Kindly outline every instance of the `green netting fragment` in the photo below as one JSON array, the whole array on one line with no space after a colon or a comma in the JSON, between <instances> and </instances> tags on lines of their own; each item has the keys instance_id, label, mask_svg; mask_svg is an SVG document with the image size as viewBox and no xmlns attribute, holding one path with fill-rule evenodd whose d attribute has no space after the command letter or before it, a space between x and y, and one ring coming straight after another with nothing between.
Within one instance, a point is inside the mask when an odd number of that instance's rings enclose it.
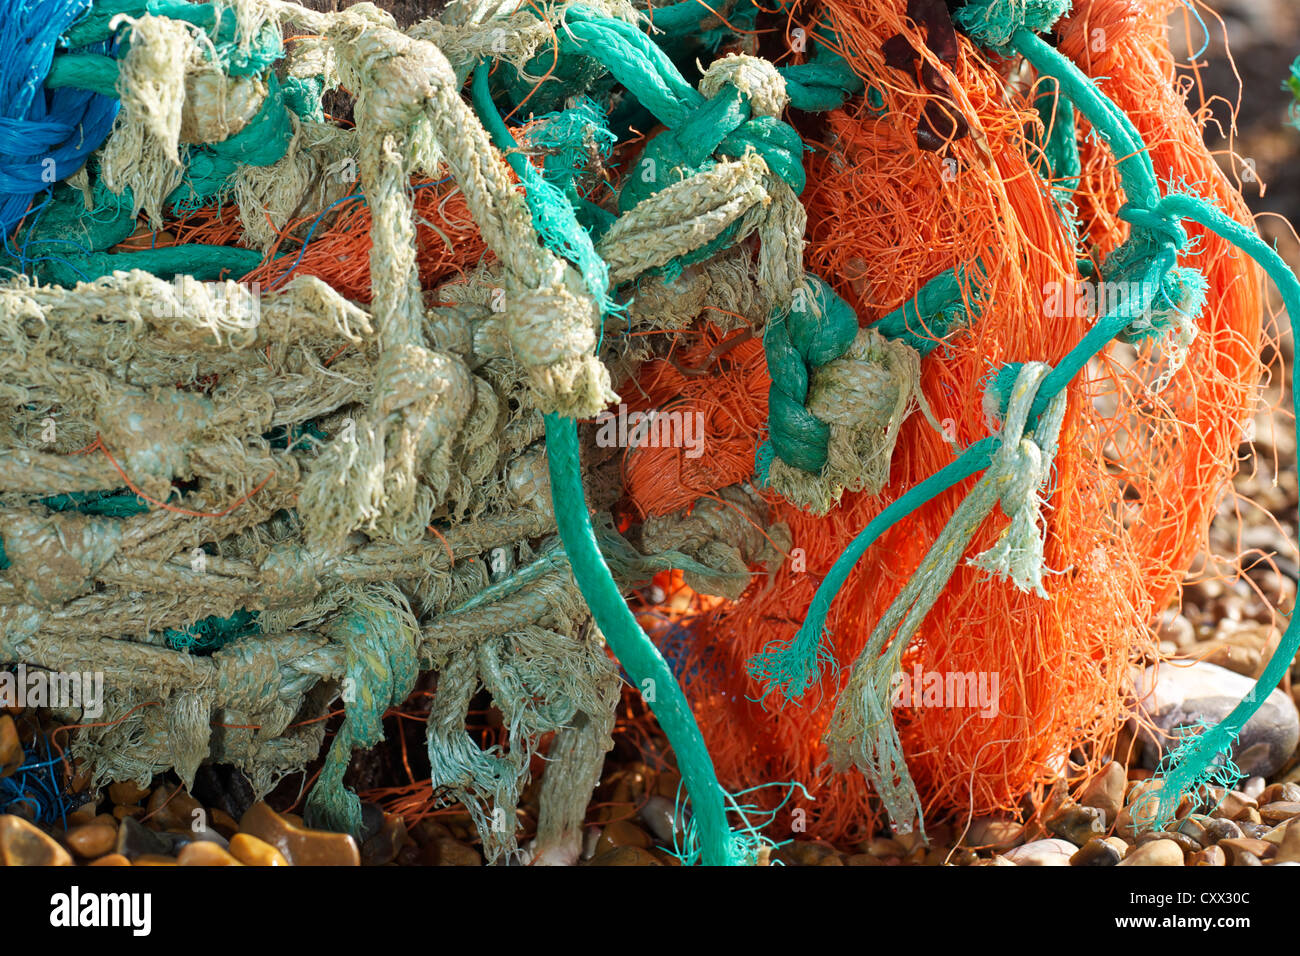
<instances>
[{"instance_id":1,"label":"green netting fragment","mask_svg":"<svg viewBox=\"0 0 1300 956\"><path fill-rule=\"evenodd\" d=\"M227 618L212 616L202 619L183 629L168 629L163 632L167 646L175 650L196 654L210 654L241 638L258 633L258 613L242 609Z\"/></svg>"}]
</instances>

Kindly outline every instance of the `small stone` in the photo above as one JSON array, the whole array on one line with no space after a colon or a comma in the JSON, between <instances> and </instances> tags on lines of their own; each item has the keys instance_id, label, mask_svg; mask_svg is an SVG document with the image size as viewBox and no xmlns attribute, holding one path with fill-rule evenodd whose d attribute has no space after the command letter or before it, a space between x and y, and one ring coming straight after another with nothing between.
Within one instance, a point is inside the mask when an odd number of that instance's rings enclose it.
<instances>
[{"instance_id":1,"label":"small stone","mask_svg":"<svg viewBox=\"0 0 1300 956\"><path fill-rule=\"evenodd\" d=\"M395 860L400 850L409 838L403 817L386 815L377 833L362 844L360 851L361 866L378 866L385 865Z\"/></svg>"},{"instance_id":2,"label":"small stone","mask_svg":"<svg viewBox=\"0 0 1300 956\"><path fill-rule=\"evenodd\" d=\"M1208 662L1200 662L1185 666L1146 667L1136 682L1135 695L1157 729L1170 736L1182 728L1201 723L1215 726L1254 688L1254 680ZM1272 691L1242 729L1231 756L1239 768L1247 775L1269 777L1285 764L1300 742L1300 714L1294 701L1280 689ZM1168 741L1144 728L1138 732L1146 744L1144 760L1153 768Z\"/></svg>"},{"instance_id":3,"label":"small stone","mask_svg":"<svg viewBox=\"0 0 1300 956\"><path fill-rule=\"evenodd\" d=\"M1095 837L1104 836L1106 829L1104 811L1094 807L1076 806L1066 806L1045 823L1048 832L1081 848Z\"/></svg>"},{"instance_id":4,"label":"small stone","mask_svg":"<svg viewBox=\"0 0 1300 956\"><path fill-rule=\"evenodd\" d=\"M1250 797L1258 801L1261 794L1266 788L1266 783L1263 777L1253 776L1244 781L1240 786L1241 792Z\"/></svg>"},{"instance_id":5,"label":"small stone","mask_svg":"<svg viewBox=\"0 0 1300 956\"><path fill-rule=\"evenodd\" d=\"M1157 839L1166 839L1171 840L1179 845L1186 854L1202 850L1202 843L1183 833L1176 831L1150 831L1138 837L1136 844L1140 846Z\"/></svg>"},{"instance_id":6,"label":"small stone","mask_svg":"<svg viewBox=\"0 0 1300 956\"><path fill-rule=\"evenodd\" d=\"M279 850L262 840L250 834L241 832L236 834L230 841L230 854L240 863L250 866L289 866L289 862Z\"/></svg>"},{"instance_id":7,"label":"small stone","mask_svg":"<svg viewBox=\"0 0 1300 956\"><path fill-rule=\"evenodd\" d=\"M179 866L239 866L243 865L238 859L215 843L202 841L187 844L180 851L177 859Z\"/></svg>"},{"instance_id":8,"label":"small stone","mask_svg":"<svg viewBox=\"0 0 1300 956\"><path fill-rule=\"evenodd\" d=\"M68 827L70 828L91 823L97 817L97 804L93 801L84 804L68 815L67 820ZM116 820L113 820L113 826L116 827Z\"/></svg>"},{"instance_id":9,"label":"small stone","mask_svg":"<svg viewBox=\"0 0 1300 956\"><path fill-rule=\"evenodd\" d=\"M135 858L132 862L132 866L174 866L178 865L177 859L173 857L159 854L145 854Z\"/></svg>"},{"instance_id":10,"label":"small stone","mask_svg":"<svg viewBox=\"0 0 1300 956\"><path fill-rule=\"evenodd\" d=\"M1262 821L1269 824L1276 825L1300 816L1300 802L1284 801L1278 801L1261 806L1258 811Z\"/></svg>"},{"instance_id":11,"label":"small stone","mask_svg":"<svg viewBox=\"0 0 1300 956\"><path fill-rule=\"evenodd\" d=\"M440 839L451 837L450 830L442 824L431 818L425 818L416 823L411 829L411 835L420 846L435 842Z\"/></svg>"},{"instance_id":12,"label":"small stone","mask_svg":"<svg viewBox=\"0 0 1300 956\"><path fill-rule=\"evenodd\" d=\"M1214 845L1192 854L1187 858L1189 866L1227 866L1226 852L1221 847Z\"/></svg>"},{"instance_id":13,"label":"small stone","mask_svg":"<svg viewBox=\"0 0 1300 956\"><path fill-rule=\"evenodd\" d=\"M185 830L200 827L206 828L209 822L206 809L183 789L164 784L153 791L148 800L144 820L163 830Z\"/></svg>"},{"instance_id":14,"label":"small stone","mask_svg":"<svg viewBox=\"0 0 1300 956\"><path fill-rule=\"evenodd\" d=\"M28 821L13 814L0 815L0 866L70 866L73 862L70 854L50 836Z\"/></svg>"},{"instance_id":15,"label":"small stone","mask_svg":"<svg viewBox=\"0 0 1300 956\"><path fill-rule=\"evenodd\" d=\"M451 838L446 838L436 843L436 866L483 866L482 859L478 851L467 845Z\"/></svg>"},{"instance_id":16,"label":"small stone","mask_svg":"<svg viewBox=\"0 0 1300 956\"><path fill-rule=\"evenodd\" d=\"M1187 836L1202 846L1214 842L1206 837L1206 818L1199 815L1194 814L1177 822L1174 831Z\"/></svg>"},{"instance_id":17,"label":"small stone","mask_svg":"<svg viewBox=\"0 0 1300 956\"><path fill-rule=\"evenodd\" d=\"M1127 854L1130 848L1130 844L1126 841L1119 837L1113 836L1105 837L1106 842L1115 848L1120 854L1121 858Z\"/></svg>"},{"instance_id":18,"label":"small stone","mask_svg":"<svg viewBox=\"0 0 1300 956\"><path fill-rule=\"evenodd\" d=\"M1084 790L1079 801L1081 805L1096 808L1104 812L1107 824L1115 822L1124 805L1124 796L1127 780L1126 770L1122 763L1112 760L1103 767Z\"/></svg>"},{"instance_id":19,"label":"small stone","mask_svg":"<svg viewBox=\"0 0 1300 956\"><path fill-rule=\"evenodd\" d=\"M993 817L973 819L962 842L967 846L974 848L988 848L998 852L1004 852L1022 843L1025 830L1024 826L1009 819Z\"/></svg>"},{"instance_id":20,"label":"small stone","mask_svg":"<svg viewBox=\"0 0 1300 956\"><path fill-rule=\"evenodd\" d=\"M633 846L645 849L650 849L654 843L645 831L628 821L615 821L606 825L602 830L593 855L598 855L610 849L620 846Z\"/></svg>"},{"instance_id":21,"label":"small stone","mask_svg":"<svg viewBox=\"0 0 1300 956\"><path fill-rule=\"evenodd\" d=\"M121 781L110 784L108 791L110 800L117 806L132 806L137 804L151 793L150 788L139 786L132 781Z\"/></svg>"},{"instance_id":22,"label":"small stone","mask_svg":"<svg viewBox=\"0 0 1300 956\"><path fill-rule=\"evenodd\" d=\"M116 805L112 810L112 814L115 819L119 821L129 818L138 818L144 814L144 808L137 806Z\"/></svg>"},{"instance_id":23,"label":"small stone","mask_svg":"<svg viewBox=\"0 0 1300 956\"><path fill-rule=\"evenodd\" d=\"M674 845L681 842L681 834L684 819L673 801L656 794L649 797L638 812L639 819L661 844Z\"/></svg>"},{"instance_id":24,"label":"small stone","mask_svg":"<svg viewBox=\"0 0 1300 956\"><path fill-rule=\"evenodd\" d=\"M1287 824L1277 849L1275 859L1280 862L1300 862L1300 821Z\"/></svg>"},{"instance_id":25,"label":"small stone","mask_svg":"<svg viewBox=\"0 0 1300 956\"><path fill-rule=\"evenodd\" d=\"M1258 809L1253 807L1247 807L1235 815L1232 819L1236 822L1245 830L1250 826L1259 825L1263 823L1262 818Z\"/></svg>"},{"instance_id":26,"label":"small stone","mask_svg":"<svg viewBox=\"0 0 1300 956\"><path fill-rule=\"evenodd\" d=\"M1222 840L1218 844L1226 853L1231 865L1256 865L1249 862L1242 863L1242 854L1248 854L1259 860L1275 857L1279 848L1266 841L1247 837Z\"/></svg>"},{"instance_id":27,"label":"small stone","mask_svg":"<svg viewBox=\"0 0 1300 956\"><path fill-rule=\"evenodd\" d=\"M1300 785L1293 783L1277 783L1266 787L1256 798L1260 806L1275 802L1300 802Z\"/></svg>"},{"instance_id":28,"label":"small stone","mask_svg":"<svg viewBox=\"0 0 1300 956\"><path fill-rule=\"evenodd\" d=\"M131 862L123 855L116 853L111 853L90 862L88 866L132 866Z\"/></svg>"},{"instance_id":29,"label":"small stone","mask_svg":"<svg viewBox=\"0 0 1300 956\"><path fill-rule=\"evenodd\" d=\"M0 780L16 772L23 764L25 757L23 748L14 719L10 715L6 714L0 717Z\"/></svg>"},{"instance_id":30,"label":"small stone","mask_svg":"<svg viewBox=\"0 0 1300 956\"><path fill-rule=\"evenodd\" d=\"M1094 837L1069 858L1070 866L1111 866L1116 865L1123 859L1124 853L1119 850L1105 839L1100 837Z\"/></svg>"},{"instance_id":31,"label":"small stone","mask_svg":"<svg viewBox=\"0 0 1300 956\"><path fill-rule=\"evenodd\" d=\"M1230 820L1212 819L1205 823L1206 843L1217 843L1225 839L1239 838L1244 835L1240 826Z\"/></svg>"},{"instance_id":32,"label":"small stone","mask_svg":"<svg viewBox=\"0 0 1300 956\"><path fill-rule=\"evenodd\" d=\"M868 853L878 858L895 857L900 858L906 854L906 848L894 838L877 837L864 844L862 848Z\"/></svg>"},{"instance_id":33,"label":"small stone","mask_svg":"<svg viewBox=\"0 0 1300 956\"><path fill-rule=\"evenodd\" d=\"M641 848L629 846L613 847L595 857L586 865L597 866L661 866L664 865L647 850Z\"/></svg>"},{"instance_id":34,"label":"small stone","mask_svg":"<svg viewBox=\"0 0 1300 956\"><path fill-rule=\"evenodd\" d=\"M228 840L238 832L238 822L227 812L219 808L210 808L209 813L210 826Z\"/></svg>"},{"instance_id":35,"label":"small stone","mask_svg":"<svg viewBox=\"0 0 1300 956\"><path fill-rule=\"evenodd\" d=\"M259 801L249 808L240 821L240 831L255 836L278 849L294 866L314 866L327 865L360 866L360 856L356 842L350 835L310 829L292 823L291 818L278 814L263 802Z\"/></svg>"},{"instance_id":36,"label":"small stone","mask_svg":"<svg viewBox=\"0 0 1300 956\"><path fill-rule=\"evenodd\" d=\"M1128 853L1118 866L1185 866L1183 849L1178 843L1170 839L1157 839L1136 847Z\"/></svg>"},{"instance_id":37,"label":"small stone","mask_svg":"<svg viewBox=\"0 0 1300 956\"><path fill-rule=\"evenodd\" d=\"M1125 805L1116 818L1116 832L1126 837L1133 837L1152 828L1159 799L1159 792L1163 786L1163 781L1156 779L1147 779L1133 783L1129 788ZM1175 813L1176 817L1190 806L1190 802L1184 797Z\"/></svg>"},{"instance_id":38,"label":"small stone","mask_svg":"<svg viewBox=\"0 0 1300 956\"><path fill-rule=\"evenodd\" d=\"M772 860L778 861L787 866L815 866L822 865L824 860L830 856L838 856L837 851L830 844L818 841L796 841L783 845L772 852Z\"/></svg>"},{"instance_id":39,"label":"small stone","mask_svg":"<svg viewBox=\"0 0 1300 956\"><path fill-rule=\"evenodd\" d=\"M1009 850L1003 856L1018 866L1070 866L1070 859L1078 849L1073 844L1061 839L1044 839L1031 842Z\"/></svg>"},{"instance_id":40,"label":"small stone","mask_svg":"<svg viewBox=\"0 0 1300 956\"><path fill-rule=\"evenodd\" d=\"M96 824L88 824L75 827L67 832L64 839L69 848L76 854L85 859L92 859L103 856L113 850L117 841L117 833L113 828Z\"/></svg>"},{"instance_id":41,"label":"small stone","mask_svg":"<svg viewBox=\"0 0 1300 956\"><path fill-rule=\"evenodd\" d=\"M866 853L861 853L848 856L844 862L846 866L884 866L883 862L879 858Z\"/></svg>"},{"instance_id":42,"label":"small stone","mask_svg":"<svg viewBox=\"0 0 1300 956\"><path fill-rule=\"evenodd\" d=\"M131 816L123 819L117 834L116 851L134 862L141 856L148 855L166 856L173 851L173 841L161 834L146 828Z\"/></svg>"}]
</instances>

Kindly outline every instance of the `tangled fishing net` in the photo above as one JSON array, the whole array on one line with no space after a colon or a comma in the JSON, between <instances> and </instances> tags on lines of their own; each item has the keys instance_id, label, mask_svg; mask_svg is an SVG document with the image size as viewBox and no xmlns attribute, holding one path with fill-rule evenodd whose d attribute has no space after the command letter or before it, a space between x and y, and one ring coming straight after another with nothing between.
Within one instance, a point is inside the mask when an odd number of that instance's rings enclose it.
<instances>
[{"instance_id":1,"label":"tangled fishing net","mask_svg":"<svg viewBox=\"0 0 1300 956\"><path fill-rule=\"evenodd\" d=\"M935 814L1015 809L1057 776L1086 779L1129 714L1129 672L1199 549L1260 391L1264 268L1295 315L1300 285L1264 242L1206 147L1163 27L1177 1L726 0L717 4L463 0L406 30L370 3L321 14L282 0L8 0L0 209L6 282L0 289L0 661L106 676L107 712L71 744L99 783L234 763L262 795L327 750L306 806L309 823L357 833L362 803L344 782L352 753L382 738L382 716L434 672L427 726L430 799L463 801L495 861L521 851L510 822L540 753L546 756L534 861L571 862L610 739L622 679L645 696L674 748L691 808L681 858L736 864L761 858L764 823L800 808L811 832L831 839L920 826ZM1260 693L1180 748L1154 814L1213 779ZM675 568L699 596L689 614L627 602L632 590ZM973 699L994 679L995 708L927 707L924 675L959 675ZM481 690L503 716L504 743L482 748L466 727ZM1290 626L1259 687L1276 685L1300 639ZM325 718L341 706L345 719L327 743Z\"/></svg>"}]
</instances>

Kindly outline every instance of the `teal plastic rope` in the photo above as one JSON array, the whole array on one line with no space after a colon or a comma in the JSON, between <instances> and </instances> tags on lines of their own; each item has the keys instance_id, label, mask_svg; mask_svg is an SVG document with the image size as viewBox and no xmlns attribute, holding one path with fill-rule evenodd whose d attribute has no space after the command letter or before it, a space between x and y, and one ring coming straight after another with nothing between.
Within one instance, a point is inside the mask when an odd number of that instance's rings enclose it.
<instances>
[{"instance_id":1,"label":"teal plastic rope","mask_svg":"<svg viewBox=\"0 0 1300 956\"><path fill-rule=\"evenodd\" d=\"M549 413L544 418L552 504L560 537L581 593L606 640L631 680L640 688L653 687L655 700L651 708L673 749L692 804L703 860L707 865L740 865L748 862L729 827L726 815L726 792L718 782L712 761L685 697L666 661L632 614L600 550L587 506L582 481L576 421ZM545 237L562 236L561 256L568 249L594 249L563 194L526 161L492 103L484 65L477 67L473 85L474 109L524 185L536 228ZM605 301L605 288L599 288L598 301Z\"/></svg>"}]
</instances>

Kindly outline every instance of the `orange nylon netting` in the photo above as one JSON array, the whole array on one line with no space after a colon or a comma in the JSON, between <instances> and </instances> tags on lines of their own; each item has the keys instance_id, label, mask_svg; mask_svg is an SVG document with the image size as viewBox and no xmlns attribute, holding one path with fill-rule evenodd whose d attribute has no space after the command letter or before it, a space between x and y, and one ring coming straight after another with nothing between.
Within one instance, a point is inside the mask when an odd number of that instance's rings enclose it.
<instances>
[{"instance_id":1,"label":"orange nylon netting","mask_svg":"<svg viewBox=\"0 0 1300 956\"><path fill-rule=\"evenodd\" d=\"M1085 743L1107 744L1123 721L1130 662L1155 650L1148 623L1175 595L1229 476L1260 375L1260 278L1243 254L1202 235L1180 262L1204 270L1210 294L1186 365L1159 396L1147 389L1162 364L1159 349L1117 346L1072 383L1047 517L1048 601L966 566L960 566L904 656L903 671L998 675L997 714L961 707L897 708L894 712L907 760L927 812L1012 810L1063 770L1077 780L1094 770L1106 747L1086 748L1081 766L1066 763ZM845 57L886 102L880 117L858 102L827 116L821 149L809 158L807 269L829 281L868 324L901 304L929 279L958 265L984 264L977 319L924 360L922 385L934 413L962 447L988 434L982 404L984 379L1006 361L1059 361L1094 321L1083 309L1048 317L1043 306L1049 283L1067 283L1065 301L1073 301L1075 249L1039 173L1032 82L1009 77L1013 64L988 61L963 37L957 67L949 74L901 12L905 5L826 0L794 14L802 24L817 11L843 38ZM879 820L861 773L830 773L820 740L848 671L875 624L940 532L971 482L926 505L871 547L835 601L828 623L839 673L798 705L757 704L763 689L747 675L746 661L773 640L788 640L802 621L821 577L858 532L899 494L953 460L957 450L918 415L903 427L888 486L881 495L850 494L825 518L815 518L771 495L771 520L789 524L795 547L770 586L761 577L737 603L718 606L691 622L697 637L685 669L687 688L723 784L736 789L776 781L801 780L817 799L805 809L809 834L831 839L867 836ZM643 514L663 514L730 483L749 479L766 415L767 371L759 343L744 343L718 359L704 376L680 373L705 361L722 336L710 327L673 359L646 363L626 399L705 413L705 453L689 461L681 449L635 449L625 461L627 495ZM1077 4L1060 46L1127 112L1148 144L1161 185L1188 183L1241 219L1247 211L1210 156L1180 92L1162 24L1176 0L1142 5L1111 1ZM928 94L913 77L885 65L881 43L900 32L944 75L972 133L935 153L918 149L915 128ZM1084 176L1076 200L1097 263L1128 234L1115 215L1124 199L1110 154L1087 139L1080 123ZM1103 62L1090 62L1077 45L1104 23L1110 48ZM969 554L989 548L1006 521L997 510L976 535Z\"/></svg>"}]
</instances>

